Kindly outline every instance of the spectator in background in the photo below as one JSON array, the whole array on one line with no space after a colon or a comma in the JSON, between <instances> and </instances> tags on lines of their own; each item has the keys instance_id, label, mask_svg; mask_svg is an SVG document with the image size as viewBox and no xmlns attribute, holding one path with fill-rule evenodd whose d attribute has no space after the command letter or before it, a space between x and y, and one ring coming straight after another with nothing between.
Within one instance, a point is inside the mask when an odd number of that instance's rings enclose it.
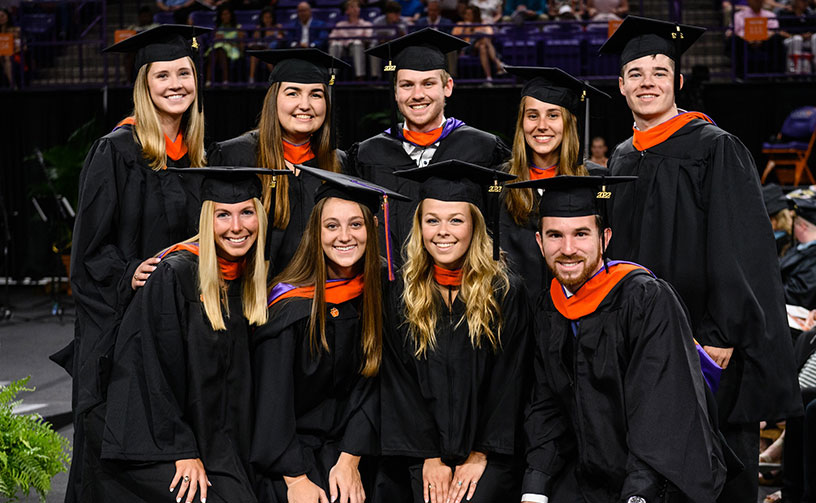
<instances>
[{"instance_id":1,"label":"spectator in background","mask_svg":"<svg viewBox=\"0 0 816 503\"><path fill-rule=\"evenodd\" d=\"M421 29L426 27L430 27L438 29L449 34L453 26L453 22L442 15L442 6L440 0L428 0L427 7L427 15L418 19L415 24L417 29Z\"/></svg>"},{"instance_id":2,"label":"spectator in background","mask_svg":"<svg viewBox=\"0 0 816 503\"><path fill-rule=\"evenodd\" d=\"M587 14L592 21L603 22L611 20L617 20L621 19L627 15L629 9L628 0L586 0Z\"/></svg>"},{"instance_id":3,"label":"spectator in background","mask_svg":"<svg viewBox=\"0 0 816 503\"><path fill-rule=\"evenodd\" d=\"M809 74L813 72L813 59L816 54L816 36L813 36L813 30L816 25L816 12L808 6L808 0L793 0L790 11L786 10L778 11L778 20L780 27L780 32L786 51L787 60L786 69L787 73L804 74ZM805 47L809 47L810 53L806 55L803 51Z\"/></svg>"},{"instance_id":4,"label":"spectator in background","mask_svg":"<svg viewBox=\"0 0 816 503\"><path fill-rule=\"evenodd\" d=\"M229 62L239 60L242 55L241 38L232 8L228 4L218 9L216 30L214 36L215 43L205 52L207 84L208 85L213 77L211 64L215 61L221 72L222 84L229 84Z\"/></svg>"},{"instance_id":5,"label":"spectator in background","mask_svg":"<svg viewBox=\"0 0 816 503\"><path fill-rule=\"evenodd\" d=\"M547 0L505 0L503 9L504 21L512 21L518 24L528 21L533 21L548 20L548 11Z\"/></svg>"},{"instance_id":6,"label":"spectator in background","mask_svg":"<svg viewBox=\"0 0 816 503\"><path fill-rule=\"evenodd\" d=\"M424 9L423 3L419 0L396 0L400 3L402 15L413 20L418 19L421 15Z\"/></svg>"},{"instance_id":7,"label":"spectator in background","mask_svg":"<svg viewBox=\"0 0 816 503\"><path fill-rule=\"evenodd\" d=\"M607 154L608 152L608 148L604 138L600 136L595 136L592 140L590 148L590 161L606 168L608 160Z\"/></svg>"},{"instance_id":8,"label":"spectator in background","mask_svg":"<svg viewBox=\"0 0 816 503\"><path fill-rule=\"evenodd\" d=\"M188 24L188 17L191 12L197 9L196 0L157 0L156 4L159 9L166 12L172 12L175 24Z\"/></svg>"},{"instance_id":9,"label":"spectator in background","mask_svg":"<svg viewBox=\"0 0 816 503\"><path fill-rule=\"evenodd\" d=\"M504 65L498 57L495 48L492 43L493 27L483 25L480 9L474 5L469 5L465 11L465 16L463 21L458 22L452 31L452 35L459 37L472 45L464 50L476 55L479 57L481 65L486 77L486 85L492 85L492 73L491 62L495 65L498 74L505 74Z\"/></svg>"},{"instance_id":10,"label":"spectator in background","mask_svg":"<svg viewBox=\"0 0 816 503\"><path fill-rule=\"evenodd\" d=\"M581 4L573 0L556 0L550 4L550 18L557 21L575 21L580 19L583 14L583 9L581 8Z\"/></svg>"},{"instance_id":11,"label":"spectator in background","mask_svg":"<svg viewBox=\"0 0 816 503\"><path fill-rule=\"evenodd\" d=\"M289 47L314 48L326 50L328 33L325 23L317 19L313 18L311 5L308 2L304 1L297 5L297 18L285 26L286 30L286 35Z\"/></svg>"},{"instance_id":12,"label":"spectator in background","mask_svg":"<svg viewBox=\"0 0 816 503\"><path fill-rule=\"evenodd\" d=\"M745 73L782 73L785 67L784 62L779 55L783 52L781 46L781 38L777 32L780 24L771 10L763 9L763 0L748 0L748 7L737 11L734 17L734 37L730 31L726 31L726 36L730 38L734 46L735 66L738 77L744 77ZM759 17L766 18L769 39L760 41L745 41L745 19Z\"/></svg>"},{"instance_id":13,"label":"spectator in background","mask_svg":"<svg viewBox=\"0 0 816 503\"><path fill-rule=\"evenodd\" d=\"M477 7L479 9L482 22L489 24L500 21L502 10L502 0L470 0L469 5Z\"/></svg>"},{"instance_id":14,"label":"spectator in background","mask_svg":"<svg viewBox=\"0 0 816 503\"><path fill-rule=\"evenodd\" d=\"M331 55L339 59L351 56L356 80L363 80L366 72L365 57L364 51L372 35L372 23L360 18L360 12L361 8L359 0L347 0L345 8L347 19L337 22L329 37L329 51Z\"/></svg>"},{"instance_id":15,"label":"spectator in background","mask_svg":"<svg viewBox=\"0 0 816 503\"><path fill-rule=\"evenodd\" d=\"M262 9L258 29L253 32L252 36L253 40L250 45L251 49L259 50L268 49L277 49L283 38L284 34L281 25L277 22L274 8L267 6ZM260 60L254 57L250 59L250 67L248 81L250 83L254 83L258 64ZM266 63L268 71L272 70L273 65Z\"/></svg>"},{"instance_id":16,"label":"spectator in background","mask_svg":"<svg viewBox=\"0 0 816 503\"><path fill-rule=\"evenodd\" d=\"M147 5L143 5L138 12L137 23L129 26L126 29L134 31L137 33L150 29L159 25L153 22L153 14L151 8ZM135 55L132 53L123 54L122 61L127 83L133 83L135 76L135 67L134 69Z\"/></svg>"},{"instance_id":17,"label":"spectator in background","mask_svg":"<svg viewBox=\"0 0 816 503\"><path fill-rule=\"evenodd\" d=\"M10 88L17 89L13 74L12 62L16 57L19 61L20 53L20 47L19 28L15 27L12 22L9 10L5 8L0 8L0 33L12 33L14 36L14 49L15 55L11 56L0 56L0 65L2 65L3 73L7 81Z\"/></svg>"},{"instance_id":18,"label":"spectator in background","mask_svg":"<svg viewBox=\"0 0 816 503\"><path fill-rule=\"evenodd\" d=\"M372 24L374 28L374 35L376 38L376 43L382 43L407 34L408 23L402 16L402 8L399 2L392 0L388 0L383 9L383 14L374 19ZM370 71L372 78L379 79L382 74L383 65L381 59L371 56L369 60Z\"/></svg>"},{"instance_id":19,"label":"spectator in background","mask_svg":"<svg viewBox=\"0 0 816 503\"><path fill-rule=\"evenodd\" d=\"M768 30L778 30L779 24L773 12L763 7L763 0L748 0L747 8L739 9L734 16L734 31L739 38L743 39L745 34L745 19L760 17L768 18Z\"/></svg>"},{"instance_id":20,"label":"spectator in background","mask_svg":"<svg viewBox=\"0 0 816 503\"><path fill-rule=\"evenodd\" d=\"M816 309L816 201L809 199L795 199L797 205L796 216L793 222L793 234L798 244L789 251L780 261L780 267L786 303L803 307L809 310Z\"/></svg>"},{"instance_id":21,"label":"spectator in background","mask_svg":"<svg viewBox=\"0 0 816 503\"><path fill-rule=\"evenodd\" d=\"M792 236L793 220L795 215L793 209L794 205L793 201L785 196L780 186L773 183L768 183L762 187L763 201L770 219L773 232L779 257L784 256L792 244Z\"/></svg>"}]
</instances>

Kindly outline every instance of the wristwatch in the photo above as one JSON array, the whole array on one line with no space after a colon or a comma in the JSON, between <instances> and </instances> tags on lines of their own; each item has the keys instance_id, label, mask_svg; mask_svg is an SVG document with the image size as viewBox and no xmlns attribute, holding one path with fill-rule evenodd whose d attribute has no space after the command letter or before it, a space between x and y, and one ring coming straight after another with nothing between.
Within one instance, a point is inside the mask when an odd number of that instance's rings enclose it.
<instances>
[{"instance_id":1,"label":"wristwatch","mask_svg":"<svg viewBox=\"0 0 816 503\"><path fill-rule=\"evenodd\" d=\"M627 503L647 503L645 499L639 496L631 496L627 501Z\"/></svg>"}]
</instances>

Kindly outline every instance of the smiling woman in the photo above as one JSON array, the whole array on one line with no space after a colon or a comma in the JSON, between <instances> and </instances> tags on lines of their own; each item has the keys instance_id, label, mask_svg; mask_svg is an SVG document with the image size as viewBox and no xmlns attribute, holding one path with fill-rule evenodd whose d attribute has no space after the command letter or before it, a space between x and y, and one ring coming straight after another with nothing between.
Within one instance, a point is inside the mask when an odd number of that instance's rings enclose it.
<instances>
[{"instance_id":1,"label":"smiling woman","mask_svg":"<svg viewBox=\"0 0 816 503\"><path fill-rule=\"evenodd\" d=\"M253 443L252 459L256 473L262 474L258 497L261 502L306 501L345 501L361 503L372 487L365 487L358 465L361 456L377 453L377 397L374 376L378 373L381 359L382 304L381 267L374 215L384 197L404 199L401 195L359 179L305 167L305 171L326 181L314 195L315 204L294 259L274 280L270 296L269 323L256 331L253 339L256 397L256 425Z\"/></svg>"},{"instance_id":2,"label":"smiling woman","mask_svg":"<svg viewBox=\"0 0 816 503\"><path fill-rule=\"evenodd\" d=\"M205 163L203 142L204 121L196 85L196 70L193 64L195 38L209 30L188 26L165 25L142 32L105 50L133 54L137 76L133 91L134 113L92 146L80 176L78 205L72 243L71 280L77 313L76 333L72 345L54 357L73 375L75 444L66 501L90 501L94 498L85 492L87 477L94 477L100 451L101 422L92 420L102 416L115 334L121 314L138 288L143 287L160 260L153 256L161 250L195 233L199 209L199 183L179 172L169 171L165 167L198 167Z\"/></svg>"}]
</instances>

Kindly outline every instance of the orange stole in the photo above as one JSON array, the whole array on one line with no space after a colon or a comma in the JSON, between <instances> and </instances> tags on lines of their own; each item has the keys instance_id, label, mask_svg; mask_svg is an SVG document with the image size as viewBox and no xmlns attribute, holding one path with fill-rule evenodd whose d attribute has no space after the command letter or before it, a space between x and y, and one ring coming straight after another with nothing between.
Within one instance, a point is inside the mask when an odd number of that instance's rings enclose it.
<instances>
[{"instance_id":1,"label":"orange stole","mask_svg":"<svg viewBox=\"0 0 816 503\"><path fill-rule=\"evenodd\" d=\"M364 286L364 279L362 274L353 278L341 281L327 282L325 286L325 299L327 303L334 304L339 304L355 298L363 294ZM279 301L284 299L297 297L302 298L313 298L315 289L313 285L309 286L296 287L278 296L269 303L270 307Z\"/></svg>"},{"instance_id":2,"label":"orange stole","mask_svg":"<svg viewBox=\"0 0 816 503\"><path fill-rule=\"evenodd\" d=\"M403 129L403 137L410 142L420 146L427 146L431 145L437 141L441 135L444 125L443 125L428 132L419 132Z\"/></svg>"},{"instance_id":3,"label":"orange stole","mask_svg":"<svg viewBox=\"0 0 816 503\"><path fill-rule=\"evenodd\" d=\"M244 269L245 261L234 262L218 257L217 258L221 275L223 279L232 281L241 277ZM159 254L159 258L162 258L166 255L175 251L184 250L199 256L199 247L198 243L179 243L172 246Z\"/></svg>"},{"instance_id":4,"label":"orange stole","mask_svg":"<svg viewBox=\"0 0 816 503\"><path fill-rule=\"evenodd\" d=\"M295 145L283 140L284 159L293 164L302 164L314 158L315 156L310 147L310 140L301 145Z\"/></svg>"},{"instance_id":5,"label":"orange stole","mask_svg":"<svg viewBox=\"0 0 816 503\"><path fill-rule=\"evenodd\" d=\"M701 119L713 123L709 117L699 112L684 112L646 131L640 131L634 128L633 141L633 146L639 151L643 151L659 144L666 140L677 131L690 122L695 119Z\"/></svg>"},{"instance_id":6,"label":"orange stole","mask_svg":"<svg viewBox=\"0 0 816 503\"><path fill-rule=\"evenodd\" d=\"M179 132L175 140L171 140L166 134L164 135L166 144L166 155L172 160L177 161L183 157L188 151L186 144L183 140L183 135ZM135 118L131 116L119 122L116 127L120 127L124 125L135 125ZM166 165L165 167L162 169L166 169Z\"/></svg>"},{"instance_id":7,"label":"orange stole","mask_svg":"<svg viewBox=\"0 0 816 503\"><path fill-rule=\"evenodd\" d=\"M451 270L440 267L435 264L433 265L434 271L434 278L437 283L442 286L457 287L461 285L463 273L461 269Z\"/></svg>"},{"instance_id":8,"label":"orange stole","mask_svg":"<svg viewBox=\"0 0 816 503\"><path fill-rule=\"evenodd\" d=\"M556 176L557 166L558 165L554 165L548 168L539 168L534 166L530 166L529 171L530 180L548 179Z\"/></svg>"},{"instance_id":9,"label":"orange stole","mask_svg":"<svg viewBox=\"0 0 816 503\"><path fill-rule=\"evenodd\" d=\"M553 277L550 293L553 303L557 310L566 318L573 321L593 313L609 293L626 275L635 270L640 269L648 271L644 268L636 265L623 263L610 266L608 273L602 270L578 289L572 297L567 298L561 284Z\"/></svg>"}]
</instances>

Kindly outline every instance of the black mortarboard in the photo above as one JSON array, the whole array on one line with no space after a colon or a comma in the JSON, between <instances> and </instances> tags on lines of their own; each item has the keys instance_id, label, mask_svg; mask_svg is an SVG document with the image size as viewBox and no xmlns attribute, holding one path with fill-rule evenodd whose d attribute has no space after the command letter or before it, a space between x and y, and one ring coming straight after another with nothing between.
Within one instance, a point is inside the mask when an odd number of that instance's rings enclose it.
<instances>
[{"instance_id":1,"label":"black mortarboard","mask_svg":"<svg viewBox=\"0 0 816 503\"><path fill-rule=\"evenodd\" d=\"M762 186L762 191L763 199L768 215L771 216L784 209L792 209L794 206L794 202L785 196L780 186L771 182L770 184Z\"/></svg>"},{"instance_id":2,"label":"black mortarboard","mask_svg":"<svg viewBox=\"0 0 816 503\"><path fill-rule=\"evenodd\" d=\"M799 198L793 200L796 215L804 219L813 225L816 225L816 200L812 199L797 199Z\"/></svg>"},{"instance_id":3,"label":"black mortarboard","mask_svg":"<svg viewBox=\"0 0 816 503\"><path fill-rule=\"evenodd\" d=\"M420 182L419 199L435 199L443 201L473 203L487 218L486 209L485 192L498 196L502 190L499 182L507 181L517 177L508 173L457 160L447 160L412 169L395 171L394 175ZM494 259L498 259L499 241L498 209L500 205L495 200L493 215L490 215L494 244Z\"/></svg>"},{"instance_id":4,"label":"black mortarboard","mask_svg":"<svg viewBox=\"0 0 816 503\"><path fill-rule=\"evenodd\" d=\"M459 38L441 31L428 27L368 49L365 53L389 62L388 66L394 71L404 69L420 71L427 71L441 69L446 69L446 54L467 47L469 43Z\"/></svg>"},{"instance_id":5,"label":"black mortarboard","mask_svg":"<svg viewBox=\"0 0 816 503\"><path fill-rule=\"evenodd\" d=\"M630 176L558 176L550 178L509 183L506 188L531 188L544 190L539 206L539 217L576 217L592 215L602 215L602 209L599 203L611 198L611 192L607 191L607 186L634 181L638 177Z\"/></svg>"},{"instance_id":6,"label":"black mortarboard","mask_svg":"<svg viewBox=\"0 0 816 503\"><path fill-rule=\"evenodd\" d=\"M336 173L303 165L296 165L296 168L326 182L317 188L314 195L315 204L322 199L333 197L353 201L368 207L375 216L381 207L384 213L386 244L386 257L388 265L389 280L393 281L394 277L392 267L392 253L393 247L390 240L389 223L389 198L405 201L410 201L409 197L362 179L340 173Z\"/></svg>"},{"instance_id":7,"label":"black mortarboard","mask_svg":"<svg viewBox=\"0 0 816 503\"><path fill-rule=\"evenodd\" d=\"M163 61L172 61L186 56L196 60L199 45L197 37L212 31L211 29L197 26L168 24L157 26L134 35L122 41L105 48L102 52L134 53L136 70L149 63Z\"/></svg>"},{"instance_id":8,"label":"black mortarboard","mask_svg":"<svg viewBox=\"0 0 816 503\"><path fill-rule=\"evenodd\" d=\"M315 48L296 48L292 49L260 50L253 50L245 51L249 54L267 63L275 65L269 76L269 83L282 82L290 82L306 84L321 83L327 85L333 85L332 76L334 68L350 67L347 63Z\"/></svg>"},{"instance_id":9,"label":"black mortarboard","mask_svg":"<svg viewBox=\"0 0 816 503\"><path fill-rule=\"evenodd\" d=\"M576 116L581 113L581 106L585 99L603 98L610 99L609 95L592 86L578 79L558 68L546 67L505 66L506 72L526 80L521 93L522 97L530 96L540 101L561 106L567 109Z\"/></svg>"},{"instance_id":10,"label":"black mortarboard","mask_svg":"<svg viewBox=\"0 0 816 503\"><path fill-rule=\"evenodd\" d=\"M261 179L257 175L280 175L291 174L291 170L273 170L262 168L234 167L216 167L211 166L196 168L166 168L169 170L183 173L187 175L198 175L204 177L201 187L201 201L212 201L227 204L233 204L255 198L260 198L262 193Z\"/></svg>"},{"instance_id":11,"label":"black mortarboard","mask_svg":"<svg viewBox=\"0 0 816 503\"><path fill-rule=\"evenodd\" d=\"M682 54L686 52L692 44L700 38L705 31L705 28L630 15L625 18L618 28L599 50L600 54L620 54L620 68L629 62L644 56L659 54L665 55L675 62L675 91L678 90L679 77L681 73L680 62Z\"/></svg>"},{"instance_id":12,"label":"black mortarboard","mask_svg":"<svg viewBox=\"0 0 816 503\"><path fill-rule=\"evenodd\" d=\"M397 126L397 104L394 97L396 75L398 70L403 69L419 71L446 70L447 66L446 54L453 51L457 51L468 46L468 42L439 30L428 27L368 49L365 53L388 62L384 67L384 71L393 74L389 79L391 86L391 135L398 139L399 133Z\"/></svg>"}]
</instances>

